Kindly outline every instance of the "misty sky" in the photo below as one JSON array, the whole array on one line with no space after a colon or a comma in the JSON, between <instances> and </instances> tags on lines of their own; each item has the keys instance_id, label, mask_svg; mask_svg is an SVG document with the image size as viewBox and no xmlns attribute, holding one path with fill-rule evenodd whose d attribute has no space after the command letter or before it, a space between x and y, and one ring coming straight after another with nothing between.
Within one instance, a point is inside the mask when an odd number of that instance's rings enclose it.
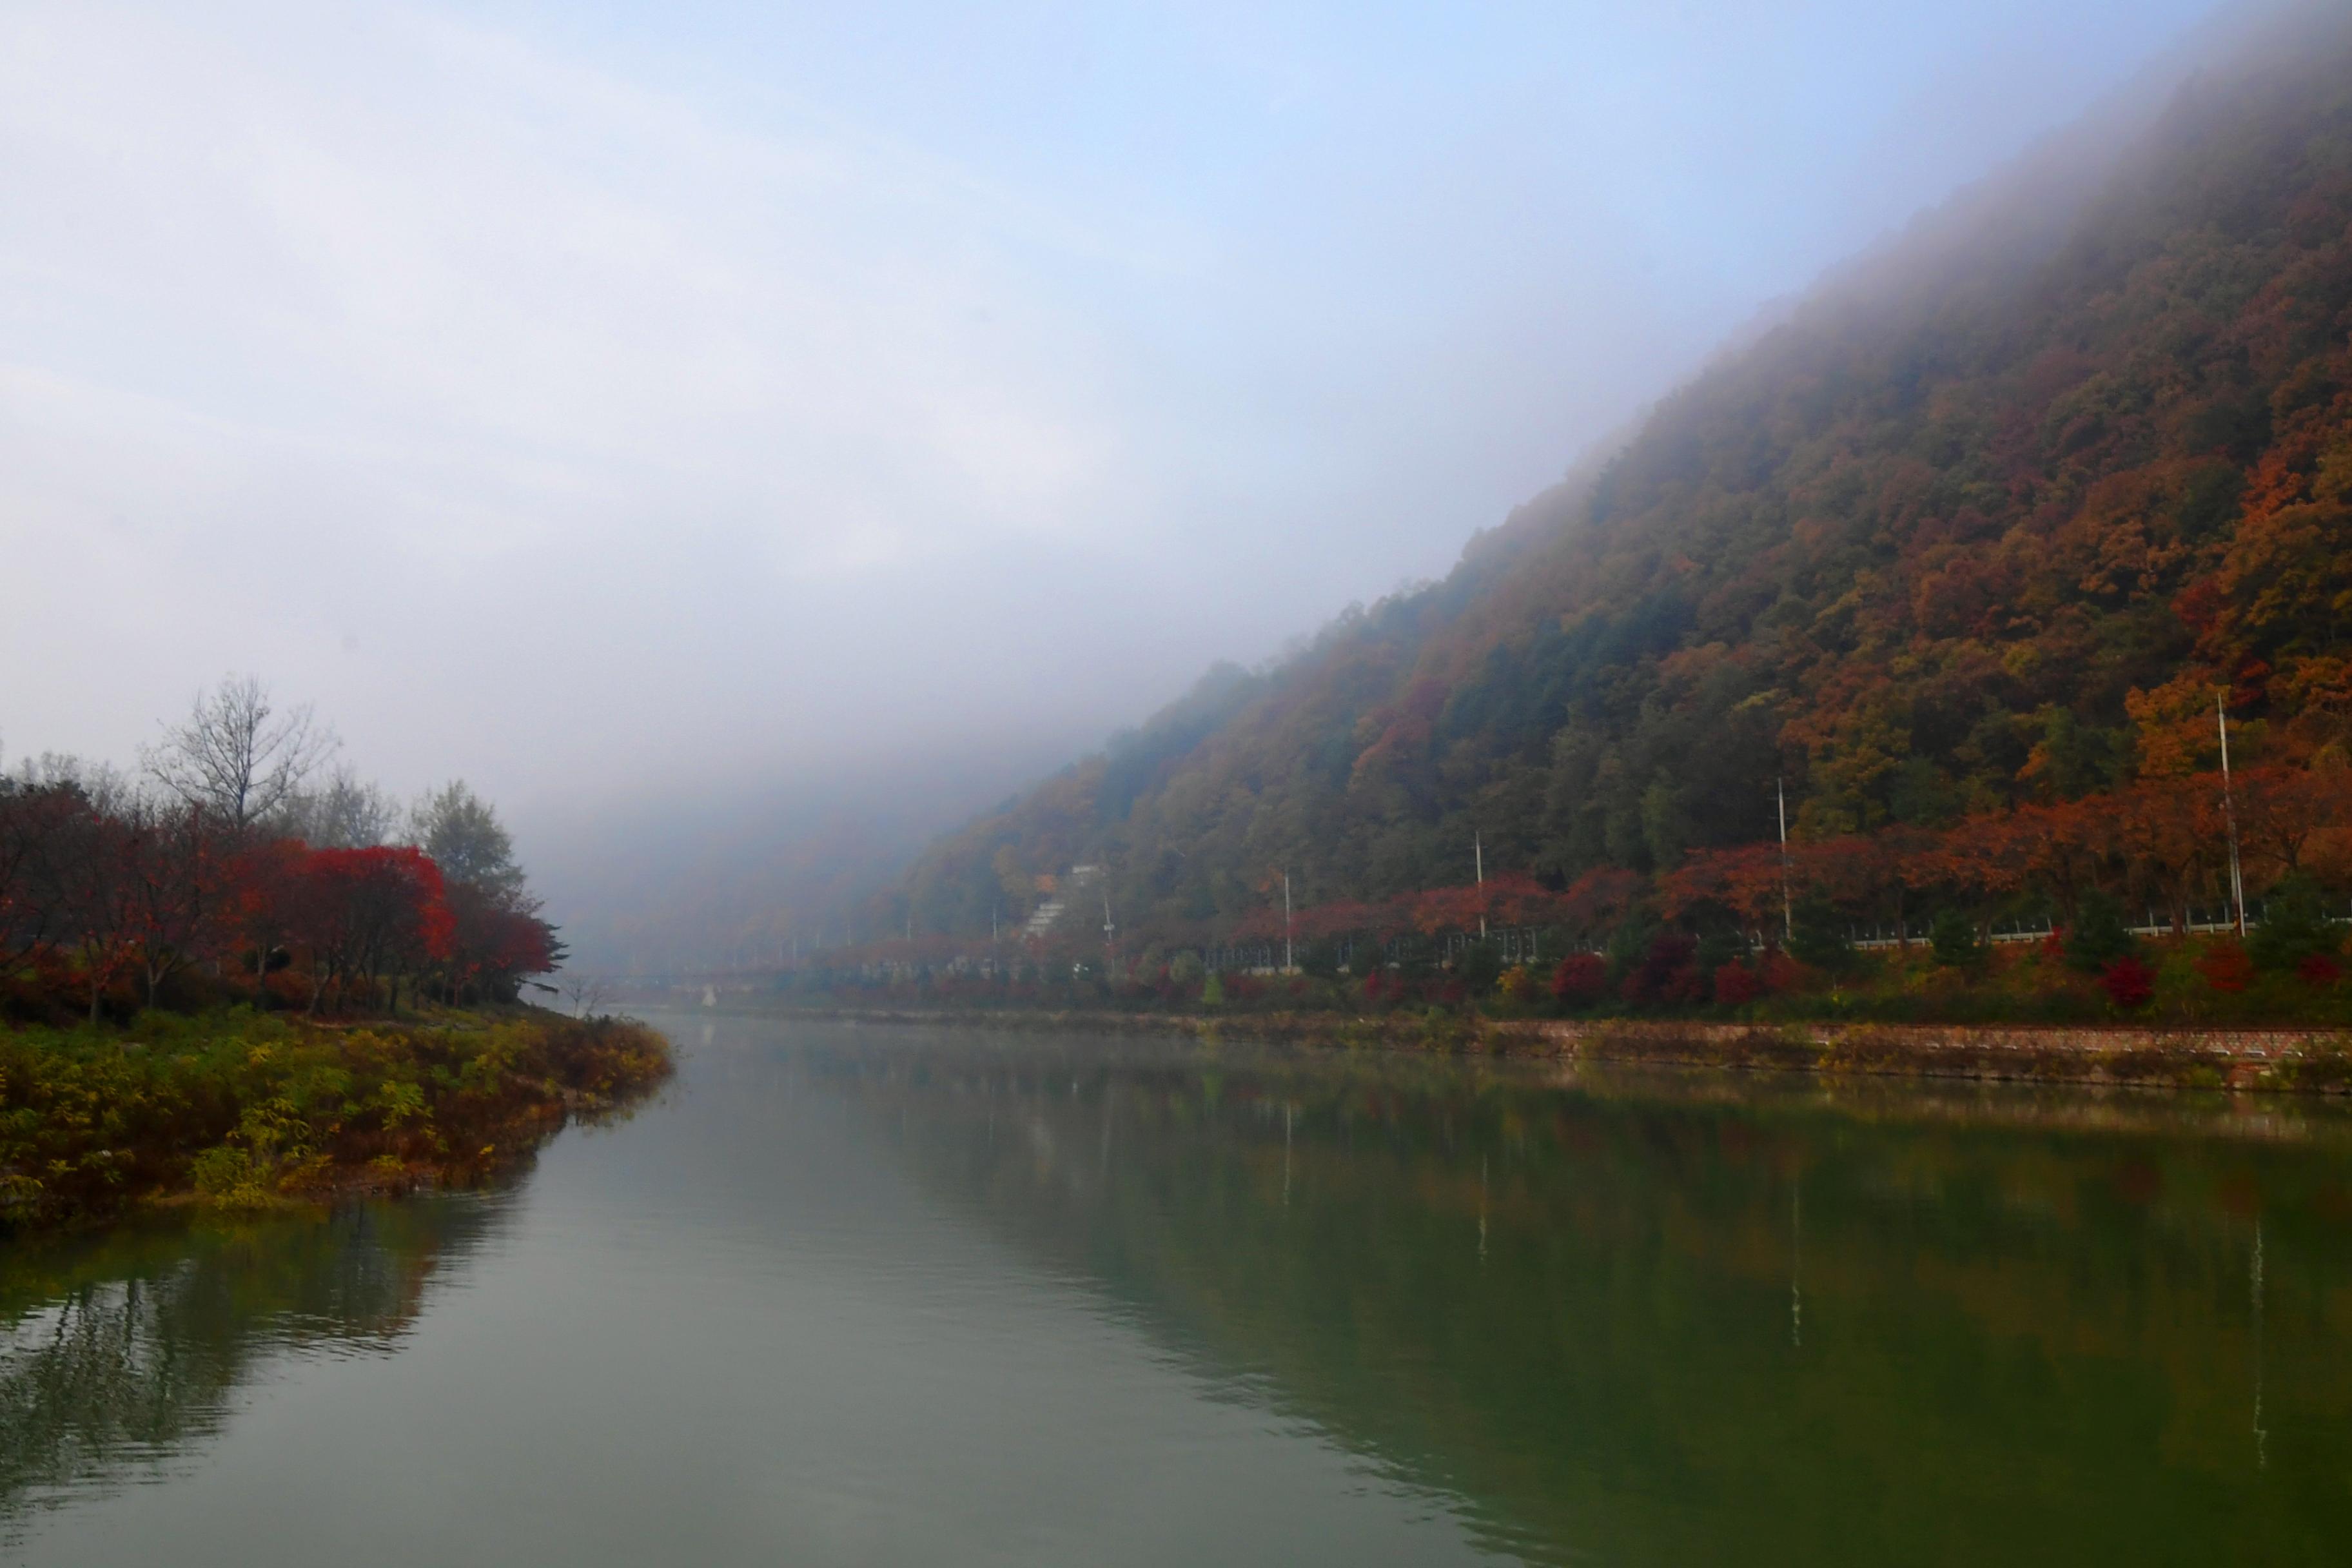
<instances>
[{"instance_id":1,"label":"misty sky","mask_svg":"<svg viewBox=\"0 0 2352 1568\"><path fill-rule=\"evenodd\" d=\"M1755 313L2121 84L2210 8L2208 0L1474 5L333 5L0 0L0 749L72 749L124 760L205 680L248 668L334 719L360 768L404 792L462 773L517 811L799 772L850 757L1096 738L1170 698L1216 656L1260 659L1347 604L1430 574Z\"/></svg>"}]
</instances>

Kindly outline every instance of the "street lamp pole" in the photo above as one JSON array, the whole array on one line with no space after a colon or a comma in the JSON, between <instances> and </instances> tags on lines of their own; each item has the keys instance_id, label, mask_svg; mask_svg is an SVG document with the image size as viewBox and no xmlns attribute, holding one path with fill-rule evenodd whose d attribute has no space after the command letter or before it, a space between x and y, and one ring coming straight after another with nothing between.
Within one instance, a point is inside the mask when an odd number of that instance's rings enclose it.
<instances>
[{"instance_id":1,"label":"street lamp pole","mask_svg":"<svg viewBox=\"0 0 2352 1568\"><path fill-rule=\"evenodd\" d=\"M1784 919L1784 943L1793 939L1793 926L1787 834L1784 778L1776 778L1776 798L1779 826L1780 876Z\"/></svg>"},{"instance_id":2,"label":"street lamp pole","mask_svg":"<svg viewBox=\"0 0 2352 1568\"><path fill-rule=\"evenodd\" d=\"M2217 690L2216 697L2217 727L2219 731L2226 823L2229 844L2229 866L2237 931L2241 940L2244 940L2247 925L2238 836L2231 786L2224 694Z\"/></svg>"}]
</instances>

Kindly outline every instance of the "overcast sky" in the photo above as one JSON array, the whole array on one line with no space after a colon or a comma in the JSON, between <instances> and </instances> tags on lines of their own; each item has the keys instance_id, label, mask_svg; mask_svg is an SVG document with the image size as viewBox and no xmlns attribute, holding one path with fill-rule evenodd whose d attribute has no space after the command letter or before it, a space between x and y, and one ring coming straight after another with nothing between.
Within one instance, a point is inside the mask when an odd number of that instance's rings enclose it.
<instances>
[{"instance_id":1,"label":"overcast sky","mask_svg":"<svg viewBox=\"0 0 2352 1568\"><path fill-rule=\"evenodd\" d=\"M129 755L205 680L247 668L333 718L359 767L403 791L462 773L520 812L801 774L858 756L1098 734L1142 716L1219 656L1259 659L1349 603L1430 574L1755 312L2076 113L2179 38L2209 0L1327 5L614 4L112 5L102 0L0 0L0 749Z\"/></svg>"}]
</instances>

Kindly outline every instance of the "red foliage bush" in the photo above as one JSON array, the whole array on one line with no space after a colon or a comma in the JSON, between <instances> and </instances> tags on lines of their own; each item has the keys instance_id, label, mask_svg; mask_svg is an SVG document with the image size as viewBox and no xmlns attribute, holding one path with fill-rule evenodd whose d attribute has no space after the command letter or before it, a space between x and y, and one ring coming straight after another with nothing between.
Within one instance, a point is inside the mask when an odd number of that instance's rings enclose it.
<instances>
[{"instance_id":1,"label":"red foliage bush","mask_svg":"<svg viewBox=\"0 0 2352 1568\"><path fill-rule=\"evenodd\" d=\"M1741 1005L1755 1001L1766 994L1766 985L1761 976L1742 963L1730 963L1717 970L1714 979L1714 993L1717 1001L1734 1005Z\"/></svg>"},{"instance_id":2,"label":"red foliage bush","mask_svg":"<svg viewBox=\"0 0 2352 1568\"><path fill-rule=\"evenodd\" d=\"M2242 993L2255 977L2255 966L2242 946L2234 941L2213 943L2197 961L2196 967L2209 986L2215 991L2230 994Z\"/></svg>"},{"instance_id":3,"label":"red foliage bush","mask_svg":"<svg viewBox=\"0 0 2352 1568\"><path fill-rule=\"evenodd\" d=\"M1677 932L1664 932L1654 938L1643 956L1626 975L1621 993L1628 1003L1638 1005L1659 1001L1688 1002L1705 1000L1706 979L1691 963L1697 945L1695 938Z\"/></svg>"},{"instance_id":4,"label":"red foliage bush","mask_svg":"<svg viewBox=\"0 0 2352 1568\"><path fill-rule=\"evenodd\" d=\"M2126 1011L2133 1011L2147 1005L2154 997L2156 975L2153 969L2138 958L2126 957L2108 964L2101 973L2100 983L2116 1006Z\"/></svg>"},{"instance_id":5,"label":"red foliage bush","mask_svg":"<svg viewBox=\"0 0 2352 1568\"><path fill-rule=\"evenodd\" d=\"M1550 989L1555 998L1568 1005L1589 1006L1605 995L1608 988L1608 972L1605 961L1596 953L1577 953L1562 961L1555 970L1550 982Z\"/></svg>"},{"instance_id":6,"label":"red foliage bush","mask_svg":"<svg viewBox=\"0 0 2352 1568\"><path fill-rule=\"evenodd\" d=\"M2315 953L2305 957L2297 965L2297 973L2301 979L2315 988L2326 989L2334 987L2342 977L2342 966L2336 959L2326 954Z\"/></svg>"},{"instance_id":7,"label":"red foliage bush","mask_svg":"<svg viewBox=\"0 0 2352 1568\"><path fill-rule=\"evenodd\" d=\"M1768 994L1783 994L1801 989L1808 978L1806 969L1801 963L1784 952L1775 949L1763 955L1758 965L1757 977Z\"/></svg>"}]
</instances>

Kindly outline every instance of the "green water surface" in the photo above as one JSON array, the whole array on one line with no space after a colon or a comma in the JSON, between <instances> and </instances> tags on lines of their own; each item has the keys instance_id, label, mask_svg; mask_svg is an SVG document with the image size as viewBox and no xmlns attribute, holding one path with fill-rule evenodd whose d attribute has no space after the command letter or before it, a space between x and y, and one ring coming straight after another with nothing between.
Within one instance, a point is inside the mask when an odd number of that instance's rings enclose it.
<instances>
[{"instance_id":1,"label":"green water surface","mask_svg":"<svg viewBox=\"0 0 2352 1568\"><path fill-rule=\"evenodd\" d=\"M0 1560L35 1563L2179 1563L2352 1562L2352 1121L2320 1101L2100 1096L1740 1075L1612 1076L1466 1059L757 1021L679 1019L680 1081L625 1125L564 1136L506 1190L0 1247Z\"/></svg>"}]
</instances>

